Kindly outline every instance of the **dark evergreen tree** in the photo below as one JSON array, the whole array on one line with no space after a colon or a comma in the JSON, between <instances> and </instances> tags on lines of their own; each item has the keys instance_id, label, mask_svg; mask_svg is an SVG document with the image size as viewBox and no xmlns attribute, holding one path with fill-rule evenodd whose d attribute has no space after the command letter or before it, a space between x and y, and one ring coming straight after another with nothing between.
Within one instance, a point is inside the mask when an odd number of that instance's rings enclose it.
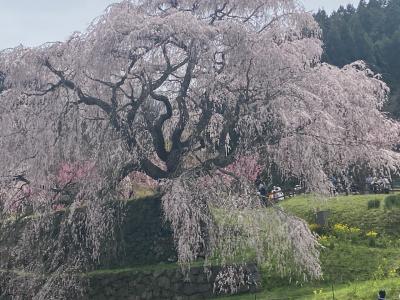
<instances>
[{"instance_id":1,"label":"dark evergreen tree","mask_svg":"<svg viewBox=\"0 0 400 300\"><path fill-rule=\"evenodd\" d=\"M320 10L315 14L315 18L323 31L324 51L323 60L331 64L342 66L356 60L362 59L367 62L374 71L381 73L384 79L389 85L392 91L390 100L386 108L394 116L400 118L400 0L361 0L356 9L351 4L345 7L341 6L329 16L324 10Z\"/></svg>"}]
</instances>

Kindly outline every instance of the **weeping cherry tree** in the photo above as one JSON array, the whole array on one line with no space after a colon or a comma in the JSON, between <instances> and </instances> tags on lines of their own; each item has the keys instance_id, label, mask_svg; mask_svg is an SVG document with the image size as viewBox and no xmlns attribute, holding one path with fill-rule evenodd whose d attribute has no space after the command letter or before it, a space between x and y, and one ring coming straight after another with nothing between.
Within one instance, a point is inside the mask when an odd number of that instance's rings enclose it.
<instances>
[{"instance_id":1,"label":"weeping cherry tree","mask_svg":"<svg viewBox=\"0 0 400 300\"><path fill-rule=\"evenodd\" d=\"M267 169L274 163L282 177L300 177L309 190L324 193L330 189L329 177L361 165L378 174L389 174L399 168L400 156L391 148L399 138L399 126L380 111L389 93L387 86L361 61L339 68L321 62L322 47L320 30L310 14L295 0L127 0L109 6L103 15L94 20L85 33L75 33L66 41L46 44L32 48L18 47L0 52L0 99L1 149L0 214L4 218L16 211L48 216L67 188L74 186L69 212L70 228L74 227L76 208L84 204L87 208L85 240L73 239L78 234L71 229L69 235L80 251L69 251L67 257L54 254L47 268L31 263L22 264L25 270L47 272L50 278L35 297L43 300L52 286L69 286L59 275L69 270L83 270L103 257L104 246L113 238L113 230L121 216L116 210L106 209L105 202L120 199L119 186L131 172L139 172L156 181L161 192L164 217L173 228L179 262L186 267L200 256L208 259L218 257L220 264L234 266L240 251L252 251L256 260L280 275L313 279L321 276L317 241L304 222L277 208L262 210L253 184L245 174L251 166L240 162L247 159ZM42 239L43 228L50 228L48 217L37 217L36 224L22 238L15 253L22 260L30 255L32 241ZM61 235L43 246L42 252L62 253ZM221 273L218 279L220 286L234 286L231 274L241 270L237 267Z\"/></svg>"}]
</instances>

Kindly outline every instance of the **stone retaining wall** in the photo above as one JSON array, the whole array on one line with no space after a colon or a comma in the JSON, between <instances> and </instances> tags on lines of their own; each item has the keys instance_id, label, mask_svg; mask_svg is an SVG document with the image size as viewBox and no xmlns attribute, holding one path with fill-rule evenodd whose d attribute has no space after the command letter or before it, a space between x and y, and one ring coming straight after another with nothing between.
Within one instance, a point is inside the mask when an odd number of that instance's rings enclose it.
<instances>
[{"instance_id":1,"label":"stone retaining wall","mask_svg":"<svg viewBox=\"0 0 400 300\"><path fill-rule=\"evenodd\" d=\"M162 266L158 264L176 260L176 253L173 241L172 232L168 225L163 222L160 201L159 197L155 196L140 200L128 202L126 206L126 216L117 236L121 237L117 242L119 248L118 255L105 262L101 262L96 269L112 269L107 271L103 270L97 270L85 275L73 274L85 290L88 286L88 292L81 295L80 291L67 290L68 295L59 295L56 299L94 299L121 300L125 299L136 300L163 300L172 299L176 300L203 299L214 297L214 282L220 269L216 267L210 268L208 275L203 272L203 268L192 268L186 279L176 264L169 264ZM75 228L69 228L64 221L66 217L64 210L45 215L47 222L41 233L43 238L29 240L29 247L24 247L24 252L15 251L19 243L24 240L22 236L34 230L36 216L28 216L24 218L0 220L0 299L8 299L29 300L37 296L45 285L47 276L38 274L49 274L60 265L64 264L73 253L78 252L80 248L72 242L65 243L61 250L54 257L55 250L51 241L62 233L65 241L75 241L71 236L73 232L79 231L78 236L85 238L86 229L85 222L74 222L82 225ZM255 291L260 280L257 269L253 264L245 267L249 283L238 288L240 292ZM72 214L77 221L84 220L87 208L83 207ZM138 267L141 265L157 265L157 267ZM35 264L39 267L33 270L31 266ZM51 299L44 296L38 299ZM116 271L118 267L126 270Z\"/></svg>"},{"instance_id":2,"label":"stone retaining wall","mask_svg":"<svg viewBox=\"0 0 400 300\"><path fill-rule=\"evenodd\" d=\"M217 275L221 268L213 267L208 270L210 273L205 273L202 267L191 268L188 277L185 278L180 269L161 270L151 271L132 271L122 272L113 276L105 274L96 274L89 279L91 288L88 295L88 299L104 300L179 300L206 299L218 296L218 293L214 291L214 282ZM260 285L260 276L257 267L253 264L245 266L245 277L247 281L245 285L240 285L237 292L241 293L248 292L256 292Z\"/></svg>"},{"instance_id":3,"label":"stone retaining wall","mask_svg":"<svg viewBox=\"0 0 400 300\"><path fill-rule=\"evenodd\" d=\"M121 225L115 235L117 237L115 254L100 261L98 268L110 268L129 267L141 265L149 265L176 260L176 255L171 228L163 221L161 207L161 199L157 196L142 199L129 201L124 208L125 216ZM74 229L65 227L65 219L72 217L64 211L58 211L46 215L47 226L42 231L43 238L29 241L32 245L27 249L33 253L26 253L24 256L34 260L43 265L43 273L54 267L53 257L43 257L44 253L51 256L54 249L49 249L53 240L59 236L62 228L64 240L75 241L71 236L72 232L80 231L79 236L84 237L87 229L84 221L87 208L76 209L73 215L76 224L80 224ZM34 229L37 216L27 216L22 218L0 220L0 269L25 269L27 262L16 254L16 248L26 234ZM64 263L68 256L75 251L79 251L79 247L70 242L65 244L65 257L60 257L60 264ZM53 266L47 266L51 262Z\"/></svg>"}]
</instances>

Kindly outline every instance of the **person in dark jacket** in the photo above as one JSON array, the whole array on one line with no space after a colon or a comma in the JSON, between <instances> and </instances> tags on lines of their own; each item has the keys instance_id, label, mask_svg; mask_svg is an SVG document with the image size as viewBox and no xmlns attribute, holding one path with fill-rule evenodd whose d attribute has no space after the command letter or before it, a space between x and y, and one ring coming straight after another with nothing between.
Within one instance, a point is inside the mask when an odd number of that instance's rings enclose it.
<instances>
[{"instance_id":1,"label":"person in dark jacket","mask_svg":"<svg viewBox=\"0 0 400 300\"><path fill-rule=\"evenodd\" d=\"M386 298L386 292L384 290L380 290L378 293L378 298L376 299L381 300L385 300Z\"/></svg>"},{"instance_id":2,"label":"person in dark jacket","mask_svg":"<svg viewBox=\"0 0 400 300\"><path fill-rule=\"evenodd\" d=\"M259 185L258 190L258 194L259 194L264 205L267 205L267 198L266 200L267 193L267 189L264 183L261 182Z\"/></svg>"}]
</instances>

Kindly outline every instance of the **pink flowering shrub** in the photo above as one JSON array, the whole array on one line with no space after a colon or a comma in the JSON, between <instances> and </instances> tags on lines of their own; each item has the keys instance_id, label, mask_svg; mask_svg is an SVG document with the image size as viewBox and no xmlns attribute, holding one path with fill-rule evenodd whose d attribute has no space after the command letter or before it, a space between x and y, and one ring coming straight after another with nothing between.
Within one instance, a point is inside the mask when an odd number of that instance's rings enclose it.
<instances>
[{"instance_id":1,"label":"pink flowering shrub","mask_svg":"<svg viewBox=\"0 0 400 300\"><path fill-rule=\"evenodd\" d=\"M257 178L264 168L259 164L257 155L252 156L242 156L233 163L229 165L225 168L213 174L209 174L196 179L197 185L200 189L212 189L222 184L228 186L235 183L237 178L241 183L250 183L255 182Z\"/></svg>"},{"instance_id":2,"label":"pink flowering shrub","mask_svg":"<svg viewBox=\"0 0 400 300\"><path fill-rule=\"evenodd\" d=\"M65 196L62 191L66 189L73 193L73 199L69 200L82 202L85 197L85 189L80 190L74 186L79 183L88 180L93 180L97 175L95 167L95 163L90 161L79 161L77 162L62 162L56 172L55 177L53 182L56 184L57 189L61 190L61 192L59 191L55 194L53 193L50 197L52 202L51 207L54 211L65 209L65 203L60 203Z\"/></svg>"},{"instance_id":3,"label":"pink flowering shrub","mask_svg":"<svg viewBox=\"0 0 400 300\"><path fill-rule=\"evenodd\" d=\"M244 178L251 182L254 182L262 171L262 166L259 164L257 155L249 155L245 156L240 156L235 162L227 166L224 170L240 178ZM230 183L234 179L230 176L221 172L219 173L223 176L225 181Z\"/></svg>"},{"instance_id":4,"label":"pink flowering shrub","mask_svg":"<svg viewBox=\"0 0 400 300\"><path fill-rule=\"evenodd\" d=\"M57 184L66 185L70 183L75 183L79 182L79 180L87 178L88 176L92 176L94 172L94 163L86 161L84 162L76 162L72 163L66 162L62 163L58 171L56 179Z\"/></svg>"}]
</instances>

